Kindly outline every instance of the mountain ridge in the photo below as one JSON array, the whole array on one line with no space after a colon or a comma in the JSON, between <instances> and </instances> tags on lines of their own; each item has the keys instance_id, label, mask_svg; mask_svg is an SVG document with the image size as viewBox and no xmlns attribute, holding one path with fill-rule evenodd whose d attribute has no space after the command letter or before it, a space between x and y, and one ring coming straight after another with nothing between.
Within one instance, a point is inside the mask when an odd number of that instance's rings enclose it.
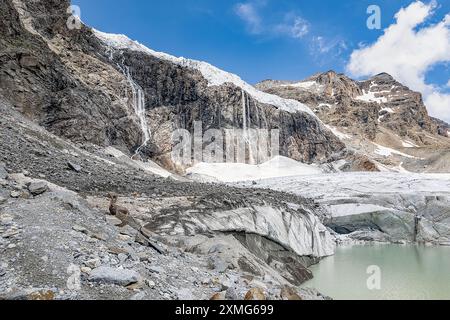
<instances>
[{"instance_id":1,"label":"mountain ridge","mask_svg":"<svg viewBox=\"0 0 450 320\"><path fill-rule=\"evenodd\" d=\"M441 161L436 162L436 157L447 157L450 146L447 127L444 122L436 120L429 115L420 93L411 90L396 80L387 73L381 73L366 80L356 81L343 74L339 74L333 71L319 73L298 82L273 80L267 80L255 85L261 90L287 98L295 99L309 106L321 120L346 142L348 148L354 149L363 154L367 154L380 170L405 170L401 165L406 165L407 169L414 172L449 170L448 166L443 166ZM406 154L416 157L415 161L407 159ZM400 152L405 155L399 158ZM388 149L381 150L380 146Z\"/></svg>"},{"instance_id":2,"label":"mountain ridge","mask_svg":"<svg viewBox=\"0 0 450 320\"><path fill-rule=\"evenodd\" d=\"M332 161L336 158L345 157L345 145L306 107L294 100L288 100L258 91L236 76L222 71L206 63L174 57L147 49L123 36L106 36L82 24L79 29L68 29L66 23L71 18L67 11L68 1L59 1L25 3L18 0L4 3L11 6L8 10L20 11L13 26L3 26L8 35L13 27L30 39L26 46L34 45L32 51L10 37L3 38L4 48L14 48L16 57L8 56L2 68L0 93L20 110L54 133L79 142L89 142L104 146L112 145L129 154L139 150L144 158L152 158L171 170L180 171L186 169L175 165L170 157L172 132L177 129L193 130L195 121L202 121L204 130L216 128L280 129L280 154L307 163ZM133 90L142 91L144 116L153 135L142 149L144 139L141 127L142 121L130 94ZM38 89L39 95L30 90L22 90L23 83L30 83ZM29 65L20 66L20 55L25 55L24 61ZM120 47L121 41L126 43L126 47ZM76 110L71 105L79 105ZM41 82L43 76L47 81Z\"/></svg>"}]
</instances>

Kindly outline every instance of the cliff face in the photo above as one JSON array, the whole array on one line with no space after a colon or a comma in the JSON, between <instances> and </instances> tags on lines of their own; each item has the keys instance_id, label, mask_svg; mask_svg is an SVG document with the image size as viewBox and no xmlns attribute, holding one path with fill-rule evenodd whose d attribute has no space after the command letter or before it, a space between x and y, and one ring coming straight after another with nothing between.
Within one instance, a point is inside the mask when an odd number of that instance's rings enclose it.
<instances>
[{"instance_id":1,"label":"cliff face","mask_svg":"<svg viewBox=\"0 0 450 320\"><path fill-rule=\"evenodd\" d=\"M397 134L401 137L410 139L421 145L429 145L435 142L425 137L424 132L437 136L445 130L439 130L437 122L429 116L420 93L415 92L398 82L391 76L387 74L380 74L360 83L342 75L331 71L326 73L316 75L301 82L273 81L265 81L257 85L259 89L287 98L294 99L306 104L317 114L319 118L329 125L347 129L351 132L373 141L377 138L380 128L385 128Z\"/></svg>"},{"instance_id":2,"label":"cliff face","mask_svg":"<svg viewBox=\"0 0 450 320\"><path fill-rule=\"evenodd\" d=\"M450 133L450 124L449 124L442 120L435 118L432 117L432 120L437 124L439 135L445 136L449 137Z\"/></svg>"},{"instance_id":3,"label":"cliff face","mask_svg":"<svg viewBox=\"0 0 450 320\"><path fill-rule=\"evenodd\" d=\"M130 46L118 47L113 45L84 25L77 29L68 28L67 23L71 21L68 13L69 1L63 0L25 2L18 0L2 1L2 14L10 13L7 19L2 19L0 27L4 36L0 41L0 93L18 109L55 134L80 142L89 142L100 145L112 145L132 153L146 140L142 128L142 117L136 111L136 101L133 97L133 92L142 93L145 121L151 134L149 143L140 151L147 156L155 158L170 167L171 132L181 128L193 132L194 121L202 121L204 131L211 129L242 128L280 129L280 154L305 162L326 162L344 150L345 146L312 113L305 111L301 104L293 101L258 99L261 94L236 77L207 65L213 70L230 77L231 81L211 83L200 70L191 64L203 66L207 64L193 61L183 64L177 63L164 56L152 53L149 49L135 48L136 43L129 40ZM289 109L283 108L284 104L296 107Z\"/></svg>"},{"instance_id":4,"label":"cliff face","mask_svg":"<svg viewBox=\"0 0 450 320\"><path fill-rule=\"evenodd\" d=\"M3 36L0 40L0 93L20 111L54 133L78 141L100 144L112 144L129 148L140 141L140 131L126 105L121 102L119 98L108 91L94 85L95 79L90 79L91 75L78 73L69 62L74 60L89 66L92 59L85 52L94 52L95 44L88 41L86 28L70 30L65 25L69 17L66 11L69 6L69 1L42 1L24 2L7 0L1 2L1 12L11 12L10 16L0 22ZM97 72L107 74L110 67L96 60ZM87 39L83 42L77 39Z\"/></svg>"}]
</instances>

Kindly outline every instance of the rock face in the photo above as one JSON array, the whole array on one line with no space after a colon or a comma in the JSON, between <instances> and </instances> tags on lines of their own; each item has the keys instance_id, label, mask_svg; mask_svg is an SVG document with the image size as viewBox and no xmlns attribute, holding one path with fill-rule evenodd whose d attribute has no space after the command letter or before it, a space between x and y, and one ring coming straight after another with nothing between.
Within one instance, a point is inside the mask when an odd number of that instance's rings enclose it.
<instances>
[{"instance_id":1,"label":"rock face","mask_svg":"<svg viewBox=\"0 0 450 320\"><path fill-rule=\"evenodd\" d=\"M258 84L257 88L282 97L297 100L309 106L321 120L325 122L346 144L349 149L355 150L358 155L351 155L346 158L351 163L350 168L355 171L365 168L374 171L399 168L404 164L409 171L423 171L425 165L417 160L429 158L431 163L426 164L427 168L440 172L443 165L432 159L434 155L438 157L449 148L450 144L445 123L429 116L420 93L414 92L397 81L390 75L383 73L361 82L355 81L343 75L330 71L326 73L316 75L300 82L275 81L269 80ZM380 151L379 144L399 151L395 154L385 151ZM361 157L368 156L362 165L355 162ZM418 157L415 161L411 161L411 155Z\"/></svg>"},{"instance_id":2,"label":"rock face","mask_svg":"<svg viewBox=\"0 0 450 320\"><path fill-rule=\"evenodd\" d=\"M420 94L412 91L398 82L391 76L385 73L375 76L368 80L361 82L357 82L341 74L330 71L326 73L317 75L298 83L265 81L256 86L261 89L288 98L297 100L309 105L320 118L329 125L341 128L347 128L352 127L352 131L366 137L371 140L375 140L377 133L378 127L384 127L397 133L402 137L407 137L420 144L426 144L426 140L418 133L422 131L435 135L439 134L438 127L434 119L429 116Z\"/></svg>"},{"instance_id":3,"label":"rock face","mask_svg":"<svg viewBox=\"0 0 450 320\"><path fill-rule=\"evenodd\" d=\"M447 136L447 138L450 134L450 124L446 123L446 122L436 118L433 118L432 116L432 120L437 124L438 128L438 133L443 136Z\"/></svg>"},{"instance_id":4,"label":"rock face","mask_svg":"<svg viewBox=\"0 0 450 320\"><path fill-rule=\"evenodd\" d=\"M8 12L0 24L0 29L4 35L0 41L0 93L19 110L52 132L78 142L89 142L99 145L113 145L124 151L133 152L145 143L145 130L151 133L147 146L138 150L168 166L173 165L169 156L172 147L171 134L175 129L186 129L192 133L195 121L203 121L203 132L211 128L224 129L236 128L245 129L255 128L280 130L281 154L306 162L326 162L346 147L306 108L296 101L287 101L278 97L265 96L233 75L227 74L206 64L188 60L183 64L174 62L173 57L135 48L136 44L130 41L130 46L120 47L109 42L82 24L79 29L69 29L66 24L71 19L66 12L70 1L35 1L31 3L20 0L6 0L1 3L2 14ZM212 83L195 65L205 66L230 78L232 82ZM139 102L144 109L139 115L136 108Z\"/></svg>"},{"instance_id":5,"label":"rock face","mask_svg":"<svg viewBox=\"0 0 450 320\"><path fill-rule=\"evenodd\" d=\"M87 70L75 70L69 61L82 61L86 68L92 67L93 58L83 52L81 48L85 46L85 51L96 50L82 39L87 31L83 26L81 30L69 30L66 25L68 18L67 11L70 1L36 1L6 0L0 4L2 15L0 29L3 35L0 41L1 62L0 77L0 93L20 111L56 134L78 141L88 141L99 144L114 144L128 148L139 143L141 135L137 121L130 112L127 104L122 102L117 95L110 95L111 92L95 86L96 80L94 74L90 79ZM108 74L108 66L96 62L98 72Z\"/></svg>"}]
</instances>

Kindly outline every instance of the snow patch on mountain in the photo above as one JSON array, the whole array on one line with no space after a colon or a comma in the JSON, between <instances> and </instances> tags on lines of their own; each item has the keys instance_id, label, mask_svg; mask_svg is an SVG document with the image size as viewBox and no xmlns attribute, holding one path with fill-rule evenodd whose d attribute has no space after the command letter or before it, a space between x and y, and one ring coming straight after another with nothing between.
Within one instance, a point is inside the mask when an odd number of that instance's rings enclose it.
<instances>
[{"instance_id":1,"label":"snow patch on mountain","mask_svg":"<svg viewBox=\"0 0 450 320\"><path fill-rule=\"evenodd\" d=\"M203 76L208 82L209 86L219 86L227 83L231 83L244 90L254 98L261 103L272 105L282 110L293 113L298 112L305 112L318 119L309 107L297 101L289 99L285 99L278 96L262 92L258 90L238 77L237 75L226 72L206 62L193 60L182 57L177 57L164 53L155 51L131 39L124 35L106 33L93 29L94 34L105 44L117 50L129 50L143 52L163 60L169 61L180 66L200 71Z\"/></svg>"},{"instance_id":2,"label":"snow patch on mountain","mask_svg":"<svg viewBox=\"0 0 450 320\"><path fill-rule=\"evenodd\" d=\"M371 102L375 102L379 104L388 102L388 99L385 97L376 97L375 93L368 91L370 92L363 91L364 94L360 96L358 96L354 99L358 100L371 103Z\"/></svg>"},{"instance_id":3,"label":"snow patch on mountain","mask_svg":"<svg viewBox=\"0 0 450 320\"><path fill-rule=\"evenodd\" d=\"M332 133L340 139L343 140L348 140L352 138L350 135L340 132L338 129L329 125L325 125Z\"/></svg>"},{"instance_id":4,"label":"snow patch on mountain","mask_svg":"<svg viewBox=\"0 0 450 320\"><path fill-rule=\"evenodd\" d=\"M406 148L418 148L419 146L409 141L403 140L402 142L402 146Z\"/></svg>"},{"instance_id":5,"label":"snow patch on mountain","mask_svg":"<svg viewBox=\"0 0 450 320\"><path fill-rule=\"evenodd\" d=\"M162 177L167 178L172 176L172 173L171 173L152 161L145 162L137 160L133 160L127 156L121 151L111 146L104 149L103 152L108 156L115 158L128 165L132 167L138 168L142 170L153 174Z\"/></svg>"},{"instance_id":6,"label":"snow patch on mountain","mask_svg":"<svg viewBox=\"0 0 450 320\"><path fill-rule=\"evenodd\" d=\"M374 143L375 146L377 147L375 151L376 154L386 157L392 156L393 154L408 158L414 159L418 159L416 157L403 153L397 150L382 146L378 144Z\"/></svg>"}]
</instances>

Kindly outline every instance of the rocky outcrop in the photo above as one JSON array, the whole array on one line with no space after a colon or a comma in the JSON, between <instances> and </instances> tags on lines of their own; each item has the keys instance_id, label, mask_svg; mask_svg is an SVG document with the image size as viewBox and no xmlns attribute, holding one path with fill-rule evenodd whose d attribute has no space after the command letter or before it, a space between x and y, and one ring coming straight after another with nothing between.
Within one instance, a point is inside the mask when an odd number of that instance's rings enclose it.
<instances>
[{"instance_id":1,"label":"rocky outcrop","mask_svg":"<svg viewBox=\"0 0 450 320\"><path fill-rule=\"evenodd\" d=\"M432 117L432 120L437 124L438 130L439 135L448 137L450 133L450 124L442 120L435 118Z\"/></svg>"},{"instance_id":2,"label":"rocky outcrop","mask_svg":"<svg viewBox=\"0 0 450 320\"><path fill-rule=\"evenodd\" d=\"M10 16L1 19L0 26L3 35L0 41L0 94L4 97L17 109L47 129L58 135L77 141L87 141L101 145L114 144L127 150L138 144L141 138L141 132L136 120L126 104L115 95L94 85L95 79L91 79L91 82L85 81L89 74L81 74L74 71L68 61L77 60L88 66L93 63L81 48L85 47L85 51L94 50L89 43L83 41L86 37L87 28L69 30L66 25L69 16L66 12L69 5L69 1L40 1L26 2L18 0L6 0L0 4L2 12L11 12ZM96 68L98 73L108 73L108 66L97 62Z\"/></svg>"},{"instance_id":3,"label":"rocky outcrop","mask_svg":"<svg viewBox=\"0 0 450 320\"><path fill-rule=\"evenodd\" d=\"M318 74L300 82L287 82L265 81L256 86L267 92L274 93L286 98L295 99L308 105L327 124L341 128L349 128L353 132L374 141L377 135L378 127L384 127L395 132L402 137L409 138L420 144L426 144L419 133L423 131L437 136L439 131L435 122L429 115L423 102L421 94L412 91L398 82L391 76L385 73L377 75L365 81L359 82L353 80L343 75L330 71L323 74Z\"/></svg>"},{"instance_id":4,"label":"rocky outcrop","mask_svg":"<svg viewBox=\"0 0 450 320\"><path fill-rule=\"evenodd\" d=\"M450 144L445 123L430 117L423 102L421 94L411 90L397 81L390 75L383 73L364 81L355 81L342 74L330 71L325 73L315 75L303 81L297 82L267 80L257 85L259 89L286 98L295 99L309 106L315 113L341 140L345 142L348 149L345 158L347 162L343 169L347 171L378 171L447 172L446 164L438 159L445 159Z\"/></svg>"},{"instance_id":5,"label":"rocky outcrop","mask_svg":"<svg viewBox=\"0 0 450 320\"><path fill-rule=\"evenodd\" d=\"M424 131L437 136L439 132L435 123L429 115L423 101L420 93L411 91L410 89L396 81L393 77L385 73L383 73L359 84L365 95L374 95L376 100L380 105L379 116L378 120L381 125L397 133L402 137L407 137L420 144L426 144L426 140L422 140L420 132Z\"/></svg>"},{"instance_id":6,"label":"rocky outcrop","mask_svg":"<svg viewBox=\"0 0 450 320\"><path fill-rule=\"evenodd\" d=\"M139 149L144 154L169 167L174 167L169 154L172 147L171 135L174 129L186 129L193 132L195 121L203 121L203 132L209 129L252 128L281 129L281 154L306 162L326 162L346 147L311 113L302 109L286 111L285 105L300 104L294 101L287 102L277 97L267 100L257 98L253 88L243 82L210 84L201 71L189 66L200 62L190 62L186 65L177 64L161 55L149 54L151 50L139 51L132 47L118 49L106 44L91 30L82 24L77 28L69 29L66 24L71 19L67 11L70 1L60 0L27 2L19 0L6 0L1 3L2 12L12 13L0 22L0 28L5 36L0 41L0 93L19 110L53 133L78 142L89 142L104 146L112 145L126 152L134 153L145 141L142 127L143 115L152 134L146 148ZM133 91L140 90L146 114L137 115ZM229 74L232 80L238 77ZM245 99L246 107L242 106Z\"/></svg>"}]
</instances>

